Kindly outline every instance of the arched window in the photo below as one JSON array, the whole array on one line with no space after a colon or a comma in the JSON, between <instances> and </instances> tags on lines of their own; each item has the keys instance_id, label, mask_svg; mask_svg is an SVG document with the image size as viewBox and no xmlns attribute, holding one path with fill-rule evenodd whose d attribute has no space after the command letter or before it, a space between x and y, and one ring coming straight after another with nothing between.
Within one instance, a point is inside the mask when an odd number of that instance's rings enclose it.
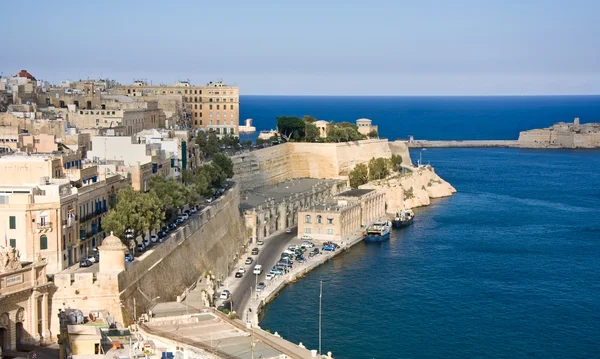
<instances>
[{"instance_id":1,"label":"arched window","mask_svg":"<svg viewBox=\"0 0 600 359\"><path fill-rule=\"evenodd\" d=\"M48 249L48 242L47 237L46 235L42 235L41 237L40 235L40 250L44 250Z\"/></svg>"},{"instance_id":2,"label":"arched window","mask_svg":"<svg viewBox=\"0 0 600 359\"><path fill-rule=\"evenodd\" d=\"M319 215L317 217L317 223L320 224L322 223L322 217L323 216Z\"/></svg>"},{"instance_id":3,"label":"arched window","mask_svg":"<svg viewBox=\"0 0 600 359\"><path fill-rule=\"evenodd\" d=\"M311 217L310 215L306 215L305 218L305 223L310 224L311 222Z\"/></svg>"}]
</instances>

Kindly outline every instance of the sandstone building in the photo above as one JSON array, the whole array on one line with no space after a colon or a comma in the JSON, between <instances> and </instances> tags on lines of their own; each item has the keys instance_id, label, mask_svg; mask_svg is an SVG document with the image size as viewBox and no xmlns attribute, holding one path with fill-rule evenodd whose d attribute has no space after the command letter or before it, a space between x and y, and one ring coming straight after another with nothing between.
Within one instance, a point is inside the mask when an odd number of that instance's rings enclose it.
<instances>
[{"instance_id":1,"label":"sandstone building","mask_svg":"<svg viewBox=\"0 0 600 359\"><path fill-rule=\"evenodd\" d=\"M206 131L214 131L219 137L226 134L238 135L239 117L239 88L235 86L230 86L220 82L211 82L204 86L195 86L187 82L177 82L171 86L154 86L142 81L137 81L132 85L118 87L112 92L142 99L145 101L158 100L160 106L169 116L177 112L179 107L183 109L193 129L202 129Z\"/></svg>"}]
</instances>

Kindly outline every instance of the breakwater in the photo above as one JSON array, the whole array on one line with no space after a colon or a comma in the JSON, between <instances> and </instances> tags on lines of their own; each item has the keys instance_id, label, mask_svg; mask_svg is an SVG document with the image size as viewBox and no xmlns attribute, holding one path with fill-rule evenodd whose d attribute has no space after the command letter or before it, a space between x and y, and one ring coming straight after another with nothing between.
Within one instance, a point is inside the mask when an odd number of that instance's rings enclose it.
<instances>
[{"instance_id":1,"label":"breakwater","mask_svg":"<svg viewBox=\"0 0 600 359\"><path fill-rule=\"evenodd\" d=\"M522 147L518 140L445 140L440 141L418 140L407 141L408 148L472 148L493 147L516 148Z\"/></svg>"}]
</instances>

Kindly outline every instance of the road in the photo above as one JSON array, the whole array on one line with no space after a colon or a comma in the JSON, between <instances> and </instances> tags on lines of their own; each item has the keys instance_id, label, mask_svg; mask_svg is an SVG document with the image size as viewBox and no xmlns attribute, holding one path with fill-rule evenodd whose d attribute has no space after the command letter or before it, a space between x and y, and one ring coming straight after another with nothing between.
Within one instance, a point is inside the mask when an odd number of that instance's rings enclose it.
<instances>
[{"instance_id":1,"label":"road","mask_svg":"<svg viewBox=\"0 0 600 359\"><path fill-rule=\"evenodd\" d=\"M246 272L242 278L229 278L228 281L237 282L232 290L232 297L234 310L239 311L246 307L247 303L250 298L251 292L251 287L253 291L257 281L255 277L252 273L253 268L257 263L263 265L263 273L258 276L258 282L266 282L266 275L272 267L280 258L282 253L291 243L295 239L297 229L293 229L291 233L283 233L264 240L265 244L262 246L252 246L249 250L255 247L259 247L259 253L257 256L247 255L242 257L243 261L248 257L252 257L255 261L250 265L244 265ZM302 242L297 239L295 241L299 243Z\"/></svg>"}]
</instances>

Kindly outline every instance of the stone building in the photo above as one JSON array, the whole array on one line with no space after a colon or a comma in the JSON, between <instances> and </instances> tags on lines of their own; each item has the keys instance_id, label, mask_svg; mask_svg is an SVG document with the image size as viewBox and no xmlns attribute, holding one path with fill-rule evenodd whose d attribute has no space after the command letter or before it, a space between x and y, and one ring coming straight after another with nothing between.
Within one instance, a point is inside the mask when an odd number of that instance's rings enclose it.
<instances>
[{"instance_id":1,"label":"stone building","mask_svg":"<svg viewBox=\"0 0 600 359\"><path fill-rule=\"evenodd\" d=\"M21 263L19 259L19 252L13 248L0 245L0 356L19 349L21 345L37 345L51 342L49 302L50 290L46 275L46 262L40 257L36 258L33 262Z\"/></svg>"},{"instance_id":2,"label":"stone building","mask_svg":"<svg viewBox=\"0 0 600 359\"><path fill-rule=\"evenodd\" d=\"M316 240L327 241L339 241L348 239L351 234L367 226L371 223L381 218L385 213L385 197L384 193L371 189L352 189L335 196L327 201L315 204L304 209L298 213L298 236L307 235Z\"/></svg>"},{"instance_id":3,"label":"stone building","mask_svg":"<svg viewBox=\"0 0 600 359\"><path fill-rule=\"evenodd\" d=\"M0 221L4 226L9 245L19 250L23 260L32 261L40 256L46 260L48 273L55 273L91 255L94 247L98 246L105 235L102 228L102 218L115 198L119 189L129 184L129 178L120 175L99 173L96 165L82 163L81 157L76 154L59 154L29 155L18 154L0 157L0 172L4 174L0 180Z\"/></svg>"},{"instance_id":4,"label":"stone building","mask_svg":"<svg viewBox=\"0 0 600 359\"><path fill-rule=\"evenodd\" d=\"M362 118L355 121L358 128L359 133L363 134L364 135L368 135L371 131L375 131L378 132L378 126L374 125L372 125L372 121L370 119Z\"/></svg>"},{"instance_id":5,"label":"stone building","mask_svg":"<svg viewBox=\"0 0 600 359\"><path fill-rule=\"evenodd\" d=\"M244 193L242 207L244 214L248 237L252 240L262 239L293 226L297 224L298 214L301 210L328 199L346 189L347 185L345 181L333 180L303 179L296 179L282 182L276 185L267 186Z\"/></svg>"},{"instance_id":6,"label":"stone building","mask_svg":"<svg viewBox=\"0 0 600 359\"><path fill-rule=\"evenodd\" d=\"M328 137L327 136L327 129L329 125L330 124L326 121L322 120L317 120L319 121L315 121L314 124L317 128L319 131L319 137L324 138Z\"/></svg>"},{"instance_id":7,"label":"stone building","mask_svg":"<svg viewBox=\"0 0 600 359\"><path fill-rule=\"evenodd\" d=\"M178 110L174 108L179 104L185 112L193 129L202 129L206 131L214 131L219 137L226 134L238 135L239 117L239 87L226 85L222 82L210 82L205 86L195 86L187 82L178 82L171 86L153 86L141 81L136 81L133 85L117 87L113 92L133 97L138 97L145 100L158 100L161 108L172 113Z\"/></svg>"},{"instance_id":8,"label":"stone building","mask_svg":"<svg viewBox=\"0 0 600 359\"><path fill-rule=\"evenodd\" d=\"M580 124L579 118L575 118L573 123L568 123L560 122L550 127L541 129L536 129L520 132L518 140L519 146L525 148L596 148L600 147L600 123L594 123Z\"/></svg>"}]
</instances>

